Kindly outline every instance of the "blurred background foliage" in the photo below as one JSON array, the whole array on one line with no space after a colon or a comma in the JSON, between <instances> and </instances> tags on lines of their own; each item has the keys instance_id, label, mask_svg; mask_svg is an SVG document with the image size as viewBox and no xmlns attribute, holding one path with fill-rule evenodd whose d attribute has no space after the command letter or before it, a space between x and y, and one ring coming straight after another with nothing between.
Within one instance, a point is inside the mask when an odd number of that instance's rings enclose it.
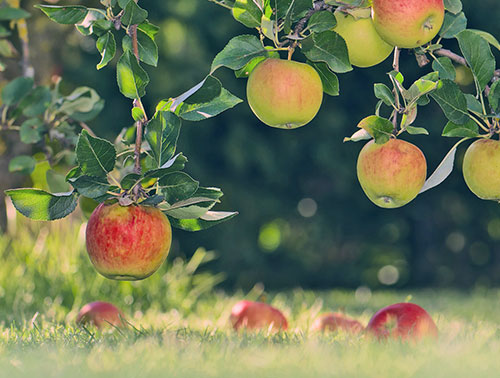
<instances>
[{"instance_id":1,"label":"blurred background foliage","mask_svg":"<svg viewBox=\"0 0 500 378\"><path fill-rule=\"evenodd\" d=\"M181 132L179 148L190 160L186 170L203 183L223 188L223 207L238 210L241 214L229 222L199 233L176 232L170 262L177 256L189 258L199 245L217 251L218 258L206 263L202 269L226 275L222 286L230 290L240 288L247 290L260 281L270 290L301 286L309 288L453 287L462 288L498 286L500 282L500 204L478 199L466 187L460 169L465 147L458 149L455 171L441 186L425 193L403 208L392 210L379 209L365 197L356 179L356 160L363 143L342 143L343 138L353 133L359 120L373 113L376 102L372 89L375 82L389 83L386 73L391 70L390 58L379 66L339 75L341 97L325 97L321 111L310 124L297 130L285 131L265 126L252 114L246 102L223 114L200 124L186 123ZM212 59L234 35L252 33L233 19L229 11L206 0L141 0L141 6L150 11L150 21L162 28L158 37L160 60L158 68L149 70L151 81L144 103L150 114L159 100L176 96L200 81L208 72ZM62 89L67 93L81 85L93 87L106 101L106 109L90 125L96 134L111 140L124 128L131 125L130 102L119 94L112 66L96 72L100 57L91 38L80 35L74 28L54 24L31 6L37 2L29 0L22 3L33 15L29 22L31 54L38 84L49 83L53 74L63 76ZM434 101L419 114L416 124L427 127L432 135L404 137L420 147L426 155L429 175L456 141L439 135L447 121ZM500 38L500 8L497 0L463 0L469 28L482 29ZM2 133L0 142L2 189L27 184L22 177L9 175L4 167L9 153L24 146ZM237 78L228 70L219 70L216 75L231 92L244 99L246 80ZM410 83L431 67L419 69L413 56L404 51L401 60L401 70ZM99 6L99 1L53 1L49 3ZM462 86L471 86L470 77L464 69L457 79ZM15 68L2 73L2 81L16 76ZM458 46L446 46L458 52ZM493 51L499 62L499 51Z\"/></svg>"}]
</instances>

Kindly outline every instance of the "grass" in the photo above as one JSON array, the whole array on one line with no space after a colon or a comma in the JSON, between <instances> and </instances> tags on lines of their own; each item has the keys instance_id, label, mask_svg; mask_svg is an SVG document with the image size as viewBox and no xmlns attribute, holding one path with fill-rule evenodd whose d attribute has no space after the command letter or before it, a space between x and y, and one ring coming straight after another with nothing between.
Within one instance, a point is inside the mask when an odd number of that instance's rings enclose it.
<instances>
[{"instance_id":1,"label":"grass","mask_svg":"<svg viewBox=\"0 0 500 378\"><path fill-rule=\"evenodd\" d=\"M81 222L29 223L19 221L9 235L0 235L0 377L279 377L499 377L500 367L500 290L495 289L467 292L426 290L422 291L376 292L366 296L357 296L351 291L312 292L298 289L282 293L266 293L259 284L249 293L226 294L213 288L223 277L199 271L201 266L215 255L200 248L189 262L179 259L170 262L149 279L138 283L115 282L99 277L90 265L84 250ZM410 344L394 341L380 343L364 337L340 333L316 334L309 331L310 324L320 312L341 310L366 324L373 313L382 306L407 300L420 304L430 312L440 331L439 341ZM244 297L250 299L263 298L284 311L289 320L290 330L281 334L257 333L235 333L228 325L228 315L233 304ZM75 327L74 321L81 304L94 300L109 300L122 308L133 326L127 329L101 331Z\"/></svg>"}]
</instances>

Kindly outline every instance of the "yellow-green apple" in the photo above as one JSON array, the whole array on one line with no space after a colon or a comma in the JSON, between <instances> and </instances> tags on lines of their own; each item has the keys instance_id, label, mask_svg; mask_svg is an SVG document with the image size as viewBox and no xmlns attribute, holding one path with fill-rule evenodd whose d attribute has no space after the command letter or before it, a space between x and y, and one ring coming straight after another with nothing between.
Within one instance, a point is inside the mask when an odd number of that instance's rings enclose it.
<instances>
[{"instance_id":1,"label":"yellow-green apple","mask_svg":"<svg viewBox=\"0 0 500 378\"><path fill-rule=\"evenodd\" d=\"M247 85L247 97L249 105L256 116L264 123L270 126L280 128L296 128L307 124L315 117L321 106L323 95L323 89L321 79L316 70L308 64L293 61L270 58L258 64L250 74Z\"/></svg>"},{"instance_id":2,"label":"yellow-green apple","mask_svg":"<svg viewBox=\"0 0 500 378\"><path fill-rule=\"evenodd\" d=\"M320 316L315 320L312 326L312 331L336 331L341 330L348 333L357 334L361 332L364 328L360 322L356 320L346 316L340 313L328 313Z\"/></svg>"},{"instance_id":3,"label":"yellow-green apple","mask_svg":"<svg viewBox=\"0 0 500 378\"><path fill-rule=\"evenodd\" d=\"M91 261L99 273L108 278L120 280L139 280L147 277L154 273L166 259L170 248L172 237L171 228L169 220L158 208L140 205L122 206L118 203L110 204L102 203L94 210L88 222L86 230L86 246Z\"/></svg>"},{"instance_id":4,"label":"yellow-green apple","mask_svg":"<svg viewBox=\"0 0 500 378\"><path fill-rule=\"evenodd\" d=\"M370 12L366 15L362 14L354 15L337 10L334 14L337 21L337 24L333 30L343 37L347 45L349 58L352 65L359 67L370 67L378 64L385 60L391 53L394 47L383 40L376 31L370 16Z\"/></svg>"},{"instance_id":5,"label":"yellow-green apple","mask_svg":"<svg viewBox=\"0 0 500 378\"><path fill-rule=\"evenodd\" d=\"M476 141L469 146L464 156L463 165L463 175L466 183L470 190L477 196L482 199L500 201L500 141L491 139L482 139Z\"/></svg>"},{"instance_id":6,"label":"yellow-green apple","mask_svg":"<svg viewBox=\"0 0 500 378\"><path fill-rule=\"evenodd\" d=\"M125 324L125 318L121 310L112 304L107 302L98 301L89 303L82 307L77 317L77 324L85 325L90 324L94 325L98 328L102 328L106 326L123 327Z\"/></svg>"},{"instance_id":7,"label":"yellow-green apple","mask_svg":"<svg viewBox=\"0 0 500 378\"><path fill-rule=\"evenodd\" d=\"M425 183L427 167L425 156L419 148L408 142L397 139L391 139L383 144L377 144L372 140L363 147L359 155L357 163L357 176L363 190L370 200L377 205L384 208L395 208L400 207L408 203L416 197Z\"/></svg>"},{"instance_id":8,"label":"yellow-green apple","mask_svg":"<svg viewBox=\"0 0 500 378\"><path fill-rule=\"evenodd\" d=\"M273 331L286 330L288 326L287 320L281 311L268 304L260 302L254 302L246 300L242 300L234 305L231 312L230 321L234 329L237 330L241 328L252 330L264 329Z\"/></svg>"},{"instance_id":9,"label":"yellow-green apple","mask_svg":"<svg viewBox=\"0 0 500 378\"><path fill-rule=\"evenodd\" d=\"M409 303L398 303L386 307L380 310L372 317L367 326L366 331L379 339L394 338L405 340L417 340L425 338L438 338L438 330L434 322L428 313L421 307L415 304Z\"/></svg>"},{"instance_id":10,"label":"yellow-green apple","mask_svg":"<svg viewBox=\"0 0 500 378\"><path fill-rule=\"evenodd\" d=\"M372 17L374 25L378 33L387 43L402 48L416 48L432 40L438 33L443 23L444 17L444 5L443 0L372 0Z\"/></svg>"}]
</instances>

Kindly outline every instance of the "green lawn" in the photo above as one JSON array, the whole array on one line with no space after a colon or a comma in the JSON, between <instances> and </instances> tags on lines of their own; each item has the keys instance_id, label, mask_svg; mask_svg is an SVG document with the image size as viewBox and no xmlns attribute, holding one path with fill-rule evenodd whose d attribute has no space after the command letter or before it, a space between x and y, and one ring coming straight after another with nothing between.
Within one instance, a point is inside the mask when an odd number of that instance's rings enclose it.
<instances>
[{"instance_id":1,"label":"green lawn","mask_svg":"<svg viewBox=\"0 0 500 378\"><path fill-rule=\"evenodd\" d=\"M198 271L201 264L215 257L213 253L200 249L190 261L172 260L148 280L136 283L110 281L98 276L90 265L85 253L80 222L51 224L19 222L18 227L8 235L0 235L0 377L221 377L499 377L500 369L500 290L476 290L470 293L440 290L385 292L380 291L363 298L351 291L312 292L298 289L282 293L267 293L258 285L249 293L226 294L215 290L213 286L223 278ZM311 323L319 312L342 310L366 324L373 313L384 305L408 300L419 304L428 310L438 325L440 337L437 342L407 344L396 341L380 343L364 337L335 333L320 335L309 332ZM234 333L227 323L232 305L241 298L257 299L262 298L284 311L291 325L287 332L275 335ZM101 333L94 329L81 329L74 326L75 315L82 304L94 300L110 300L123 309L133 327L123 331L113 330Z\"/></svg>"}]
</instances>

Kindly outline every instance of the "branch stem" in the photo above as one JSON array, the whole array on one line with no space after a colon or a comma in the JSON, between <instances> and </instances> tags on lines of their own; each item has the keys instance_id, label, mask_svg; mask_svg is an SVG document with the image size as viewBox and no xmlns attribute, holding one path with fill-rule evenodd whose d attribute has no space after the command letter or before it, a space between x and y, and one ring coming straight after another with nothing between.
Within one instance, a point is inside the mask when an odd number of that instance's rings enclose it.
<instances>
[{"instance_id":1,"label":"branch stem","mask_svg":"<svg viewBox=\"0 0 500 378\"><path fill-rule=\"evenodd\" d=\"M394 127L393 132L394 135L396 135L398 130L398 114L400 110L400 105L399 92L396 85L395 81L393 80L394 87L393 91L395 98L395 105L396 107L393 113L392 122ZM396 46L394 50L393 69L398 72L399 72L400 67L399 69L400 49Z\"/></svg>"},{"instance_id":2,"label":"branch stem","mask_svg":"<svg viewBox=\"0 0 500 378\"><path fill-rule=\"evenodd\" d=\"M465 58L455 53L454 53L450 50L441 48L441 49L436 50L435 49L434 54L441 56L450 58L453 61L459 64L464 66L468 66L467 62Z\"/></svg>"}]
</instances>

